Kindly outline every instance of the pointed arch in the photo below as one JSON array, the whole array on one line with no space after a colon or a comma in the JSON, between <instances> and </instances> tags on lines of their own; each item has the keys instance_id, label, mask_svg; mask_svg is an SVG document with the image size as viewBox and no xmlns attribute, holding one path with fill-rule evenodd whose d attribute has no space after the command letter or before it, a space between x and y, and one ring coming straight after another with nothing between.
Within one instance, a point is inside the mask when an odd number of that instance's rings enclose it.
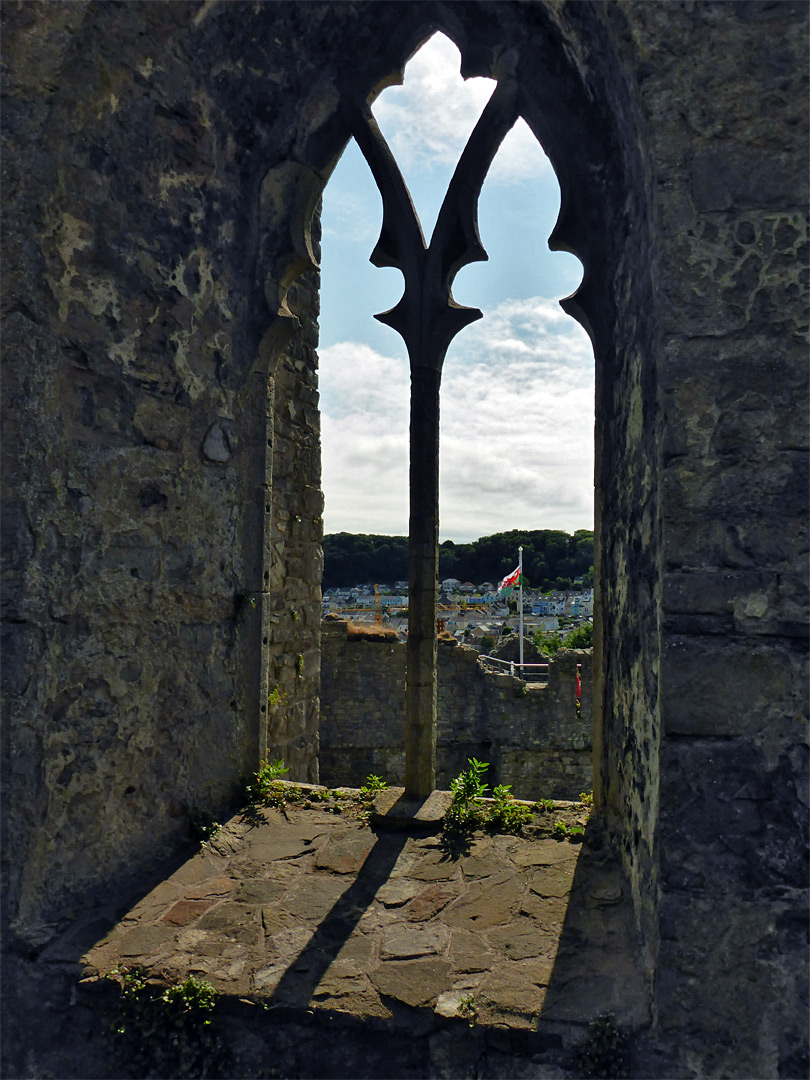
<instances>
[{"instance_id":1,"label":"pointed arch","mask_svg":"<svg viewBox=\"0 0 810 1080\"><path fill-rule=\"evenodd\" d=\"M660 733L658 682L660 642L660 558L658 500L660 441L656 388L657 331L654 300L651 195L640 151L639 124L632 88L626 85L597 11L583 6L561 13L537 6L530 21L507 5L427 4L399 7L401 18L386 22L360 46L350 69L313 87L300 112L308 118L288 159L272 167L263 182L261 230L273 234L266 250L279 252L279 229L285 234L285 256L258 264L271 310L279 314L265 336L264 351L271 354L290 312L285 302L290 284L316 261L312 231L321 192L352 133L340 103L346 95L372 102L385 87L402 83L406 61L438 29L460 48L463 76L495 77L508 51L515 74L519 112L548 155L561 187L561 208L548 246L574 254L584 266L581 285L560 305L586 329L593 344L596 367L595 436L595 529L594 754L595 800L622 849L639 914L656 889L657 768ZM638 790L653 792L641 800Z\"/></svg>"}]
</instances>

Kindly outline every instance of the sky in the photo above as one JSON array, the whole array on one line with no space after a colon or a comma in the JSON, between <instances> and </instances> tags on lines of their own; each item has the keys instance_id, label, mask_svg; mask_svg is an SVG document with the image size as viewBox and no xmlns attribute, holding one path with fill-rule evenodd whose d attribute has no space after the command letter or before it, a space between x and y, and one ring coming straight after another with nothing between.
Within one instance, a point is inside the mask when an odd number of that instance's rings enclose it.
<instances>
[{"instance_id":1,"label":"sky","mask_svg":"<svg viewBox=\"0 0 810 1080\"><path fill-rule=\"evenodd\" d=\"M563 312L557 301L577 290L583 269L574 255L548 252L547 240L559 211L559 185L539 144L521 118L505 138L484 183L479 204L479 231L490 260L461 269L452 288L456 302L481 308L485 316L460 332L449 348L442 373L440 445L440 538L462 542L509 529L593 528L594 361L590 341L582 327ZM320 337L320 379L326 531L407 535L409 372L406 348L398 334L372 317L396 305L404 289L400 271L375 268L367 261L380 234L382 201L359 148L351 140L324 192ZM386 88L371 108L410 189L426 238L430 235L456 162L496 83L484 78L461 80L459 50L438 33L408 62L403 86Z\"/></svg>"}]
</instances>

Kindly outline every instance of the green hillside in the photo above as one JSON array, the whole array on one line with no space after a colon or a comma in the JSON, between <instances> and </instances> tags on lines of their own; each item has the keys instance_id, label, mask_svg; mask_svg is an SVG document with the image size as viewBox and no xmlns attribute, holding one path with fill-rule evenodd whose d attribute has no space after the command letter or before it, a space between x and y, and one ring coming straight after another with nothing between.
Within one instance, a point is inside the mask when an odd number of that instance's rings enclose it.
<instances>
[{"instance_id":1,"label":"green hillside","mask_svg":"<svg viewBox=\"0 0 810 1080\"><path fill-rule=\"evenodd\" d=\"M440 547L439 579L451 577L479 584L484 581L497 583L518 564L518 545L523 544L524 575L530 587L545 589L565 588L575 580L592 581L593 557L593 531L578 530L572 534L559 530L511 530L462 544L447 540ZM377 582L391 584L398 580L407 580L407 537L366 534L337 533L324 536L324 588L352 586L361 583Z\"/></svg>"}]
</instances>

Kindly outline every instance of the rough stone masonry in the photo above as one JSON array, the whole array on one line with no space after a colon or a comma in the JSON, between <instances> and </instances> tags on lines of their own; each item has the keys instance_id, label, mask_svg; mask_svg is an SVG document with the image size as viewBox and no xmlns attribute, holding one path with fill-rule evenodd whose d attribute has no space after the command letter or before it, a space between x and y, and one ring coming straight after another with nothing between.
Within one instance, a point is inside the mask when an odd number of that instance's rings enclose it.
<instances>
[{"instance_id":1,"label":"rough stone masonry","mask_svg":"<svg viewBox=\"0 0 810 1080\"><path fill-rule=\"evenodd\" d=\"M519 110L548 153L562 186L562 212L549 243L581 258L585 280L563 306L589 330L596 355L594 766L596 810L624 863L654 1021L638 1041L641 1076L795 1077L807 1075L807 68L808 10L805 3L510 0L107 3L4 3L3 58L3 888L6 962L35 980L39 949L93 900L135 885L178 845L194 807L225 808L267 751L288 761L294 778L317 780L321 511L317 388L318 200L348 137L341 106L346 93L371 100L433 31L442 30L461 48L464 75L491 75L505 49L514 50ZM13 1018L15 981L3 980Z\"/></svg>"},{"instance_id":2,"label":"rough stone masonry","mask_svg":"<svg viewBox=\"0 0 810 1080\"><path fill-rule=\"evenodd\" d=\"M439 640L438 656L437 788L447 789L472 756L489 763L486 779L491 790L497 784L511 784L513 796L523 799L576 799L593 788L592 749L591 652L569 649L552 659L542 684L529 682L503 671L486 671L476 649ZM321 781L331 787L352 786L372 773L384 777L389 784L404 783L405 757L403 744L406 661L404 645L397 641L376 641L365 635L352 636L346 620L333 619L322 622L320 758ZM581 671L582 697L577 708L576 683L578 666Z\"/></svg>"}]
</instances>

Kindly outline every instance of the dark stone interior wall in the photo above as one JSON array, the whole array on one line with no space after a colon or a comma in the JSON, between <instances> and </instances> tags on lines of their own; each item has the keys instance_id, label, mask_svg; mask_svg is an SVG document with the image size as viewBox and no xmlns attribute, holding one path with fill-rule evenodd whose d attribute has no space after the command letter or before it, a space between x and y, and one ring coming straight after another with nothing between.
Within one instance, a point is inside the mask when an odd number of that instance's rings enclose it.
<instances>
[{"instance_id":1,"label":"dark stone interior wall","mask_svg":"<svg viewBox=\"0 0 810 1080\"><path fill-rule=\"evenodd\" d=\"M576 295L561 305L584 324L592 337L596 366L595 415L595 467L596 593L594 667L594 800L621 852L633 899L649 972L653 969L657 947L657 825L660 722L660 418L656 394L659 341L654 294L656 239L653 226L654 188L634 63L621 55L624 14L608 5L568 4L554 12L559 52L573 54L573 69L561 71L559 87L549 80L547 57L533 67L538 132L559 174L563 194L561 212L549 245L574 251L584 263L584 278ZM577 102L563 125L559 121L559 100Z\"/></svg>"},{"instance_id":2,"label":"dark stone interior wall","mask_svg":"<svg viewBox=\"0 0 810 1080\"><path fill-rule=\"evenodd\" d=\"M807 525L807 285L808 7L802 3L667 5L665 34L655 4L634 7L621 46L636 67L655 185L657 243L656 296L661 343L658 394L663 430L661 488L663 565L661 678L663 723L658 831L661 883L657 1002L661 1026L678 1044L681 1060L712 1075L800 1076L807 1072Z\"/></svg>"},{"instance_id":3,"label":"dark stone interior wall","mask_svg":"<svg viewBox=\"0 0 810 1080\"><path fill-rule=\"evenodd\" d=\"M260 220L262 179L295 139L298 113L286 103L303 99L310 72L280 86L272 74L290 64L285 42L300 36L297 8L275 7L267 29L271 53L260 56L245 23L219 27L195 4L26 4L4 6L4 62L4 506L3 673L7 695L4 753L7 898L20 933L35 940L88 889L109 887L177 845L194 805L220 812L252 773L266 744L292 762L299 779L315 777L321 516L314 356L316 304L304 299L310 317L274 330L260 259L260 239L282 252L287 221ZM268 693L281 682L290 706L267 735Z\"/></svg>"},{"instance_id":4,"label":"dark stone interior wall","mask_svg":"<svg viewBox=\"0 0 810 1080\"><path fill-rule=\"evenodd\" d=\"M295 290L295 309L301 319L302 331L284 350L273 380L274 408L272 484L267 505L272 508L268 542L270 579L264 596L262 665L267 669L267 701L266 744L262 750L273 760L283 758L293 777L310 782L318 782L319 670L322 558L321 550L323 497L320 487L320 433L317 386L317 274L312 271L301 279Z\"/></svg>"}]
</instances>

